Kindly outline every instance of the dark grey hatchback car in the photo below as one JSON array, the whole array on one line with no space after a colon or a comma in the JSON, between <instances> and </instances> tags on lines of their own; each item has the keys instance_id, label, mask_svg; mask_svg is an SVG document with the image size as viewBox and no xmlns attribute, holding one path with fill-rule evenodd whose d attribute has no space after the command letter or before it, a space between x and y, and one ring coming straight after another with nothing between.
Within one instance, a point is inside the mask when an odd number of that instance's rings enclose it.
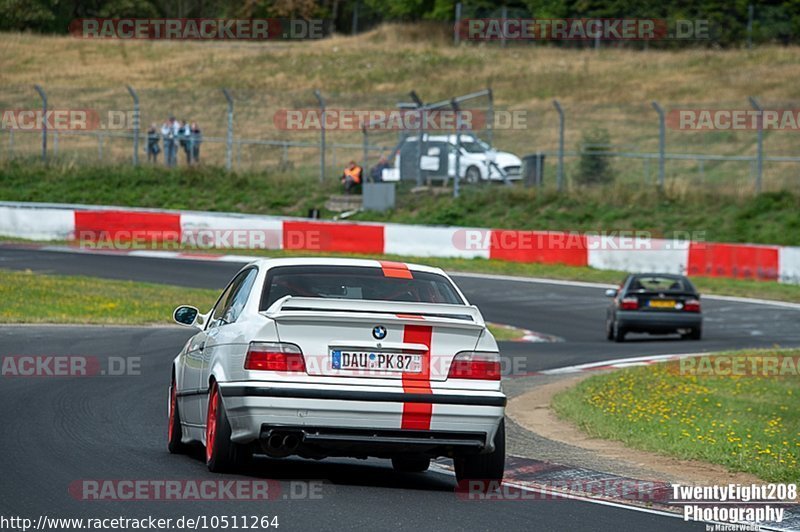
<instances>
[{"instance_id":1,"label":"dark grey hatchback car","mask_svg":"<svg viewBox=\"0 0 800 532\"><path fill-rule=\"evenodd\" d=\"M632 274L627 276L618 289L607 289L606 296L614 298L607 311L606 324L607 339L619 342L624 341L626 334L630 332L657 334L680 333L683 339L699 340L702 335L702 317L699 293L687 277L681 275L652 273L650 274Z\"/></svg>"}]
</instances>

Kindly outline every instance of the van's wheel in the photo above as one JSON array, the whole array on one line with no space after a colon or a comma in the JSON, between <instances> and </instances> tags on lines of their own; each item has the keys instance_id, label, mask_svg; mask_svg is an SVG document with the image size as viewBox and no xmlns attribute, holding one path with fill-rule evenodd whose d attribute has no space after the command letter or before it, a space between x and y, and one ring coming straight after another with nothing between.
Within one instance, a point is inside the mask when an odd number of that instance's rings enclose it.
<instances>
[{"instance_id":1,"label":"van's wheel","mask_svg":"<svg viewBox=\"0 0 800 532\"><path fill-rule=\"evenodd\" d=\"M169 419L168 424L168 449L170 453L179 454L186 452L187 446L182 441L182 431L181 420L177 400L176 383L173 376L170 387Z\"/></svg>"},{"instance_id":2,"label":"van's wheel","mask_svg":"<svg viewBox=\"0 0 800 532\"><path fill-rule=\"evenodd\" d=\"M481 178L480 170L475 166L469 166L466 170L465 174L465 178L466 182L474 184L480 182Z\"/></svg>"},{"instance_id":3,"label":"van's wheel","mask_svg":"<svg viewBox=\"0 0 800 532\"><path fill-rule=\"evenodd\" d=\"M209 392L206 427L206 463L210 472L225 472L234 471L243 467L248 463L252 453L251 447L231 442L231 428L222 402L217 383L212 381Z\"/></svg>"},{"instance_id":4,"label":"van's wheel","mask_svg":"<svg viewBox=\"0 0 800 532\"><path fill-rule=\"evenodd\" d=\"M430 466L431 459L429 457L416 455L412 455L408 456L398 456L391 459L394 470L399 472L414 473L419 473L427 471Z\"/></svg>"},{"instance_id":5,"label":"van's wheel","mask_svg":"<svg viewBox=\"0 0 800 532\"><path fill-rule=\"evenodd\" d=\"M462 485L469 481L485 481L484 488L499 487L504 475L505 455L505 436L504 419L499 426L494 439L495 450L487 454L468 455L454 458L455 473L458 484Z\"/></svg>"}]
</instances>

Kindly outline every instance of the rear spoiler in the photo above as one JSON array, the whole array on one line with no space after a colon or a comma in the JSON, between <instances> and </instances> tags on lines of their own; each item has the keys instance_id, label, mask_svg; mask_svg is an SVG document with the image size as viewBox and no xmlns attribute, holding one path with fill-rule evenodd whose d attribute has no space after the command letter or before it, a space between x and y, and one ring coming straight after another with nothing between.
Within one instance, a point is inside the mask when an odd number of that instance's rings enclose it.
<instances>
[{"instance_id":1,"label":"rear spoiler","mask_svg":"<svg viewBox=\"0 0 800 532\"><path fill-rule=\"evenodd\" d=\"M368 315L381 314L390 319L421 321L428 319L437 321L444 320L452 321L452 325L485 327L485 323L479 310L474 306L429 303L323 298L297 297L287 296L276 301L265 311L260 313L275 320L298 318L306 318L311 315L318 317L323 314L354 319L360 314Z\"/></svg>"}]
</instances>

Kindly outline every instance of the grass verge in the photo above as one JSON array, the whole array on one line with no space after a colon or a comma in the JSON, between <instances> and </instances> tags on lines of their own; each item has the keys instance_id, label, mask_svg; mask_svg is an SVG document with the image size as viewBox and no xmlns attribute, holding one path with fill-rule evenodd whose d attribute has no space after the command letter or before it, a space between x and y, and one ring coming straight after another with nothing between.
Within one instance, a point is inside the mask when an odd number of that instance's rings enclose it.
<instances>
[{"instance_id":1,"label":"grass verge","mask_svg":"<svg viewBox=\"0 0 800 532\"><path fill-rule=\"evenodd\" d=\"M170 324L172 313L175 307L182 304L190 304L199 308L203 312L211 308L219 294L217 290L187 288L140 282L108 280L82 276L63 276L39 274L28 271L17 272L0 269L0 298L6 303L0 311L0 323L45 323L133 325L154 324ZM498 341L512 341L520 339L524 334L522 330L506 325L493 323L488 325L490 330Z\"/></svg>"},{"instance_id":2,"label":"grass verge","mask_svg":"<svg viewBox=\"0 0 800 532\"><path fill-rule=\"evenodd\" d=\"M16 271L0 270L0 298L4 303L0 311L0 322L7 323L125 324L137 325L158 323L165 324L170 322L173 309L180 304L192 304L202 309L211 307L219 294L217 290L196 289L138 282L99 279L81 276L62 276L38 274L27 271Z\"/></svg>"},{"instance_id":3,"label":"grass verge","mask_svg":"<svg viewBox=\"0 0 800 532\"><path fill-rule=\"evenodd\" d=\"M796 481L800 454L800 409L797 402L800 386L797 364L800 349L743 351L723 353L697 359L695 368L715 368L715 361L725 362L720 367L732 368L735 360L744 360L743 368L750 368L754 360L761 368L768 358L791 361L790 367L782 376L730 375L712 375L713 371L681 370L680 361L630 368L594 376L555 396L552 405L558 415L573 422L591 436L620 441L629 446L686 459L696 459L721 465L731 470L751 473L766 481L775 482Z\"/></svg>"}]
</instances>

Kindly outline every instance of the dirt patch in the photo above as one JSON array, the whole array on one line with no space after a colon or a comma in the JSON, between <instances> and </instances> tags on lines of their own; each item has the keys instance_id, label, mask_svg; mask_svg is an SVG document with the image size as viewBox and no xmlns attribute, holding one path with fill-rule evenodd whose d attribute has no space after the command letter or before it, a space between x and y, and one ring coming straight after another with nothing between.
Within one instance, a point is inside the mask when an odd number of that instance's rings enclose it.
<instances>
[{"instance_id":1,"label":"dirt patch","mask_svg":"<svg viewBox=\"0 0 800 532\"><path fill-rule=\"evenodd\" d=\"M548 439L595 452L602 456L640 468L653 471L663 476L670 482L707 485L737 483L746 484L763 482L749 473L731 472L721 466L693 460L683 460L652 452L633 449L619 442L595 438L586 434L575 425L558 417L550 406L553 396L587 378L592 375L584 374L576 377L569 377L539 386L509 401L506 412L511 419L528 430Z\"/></svg>"}]
</instances>

